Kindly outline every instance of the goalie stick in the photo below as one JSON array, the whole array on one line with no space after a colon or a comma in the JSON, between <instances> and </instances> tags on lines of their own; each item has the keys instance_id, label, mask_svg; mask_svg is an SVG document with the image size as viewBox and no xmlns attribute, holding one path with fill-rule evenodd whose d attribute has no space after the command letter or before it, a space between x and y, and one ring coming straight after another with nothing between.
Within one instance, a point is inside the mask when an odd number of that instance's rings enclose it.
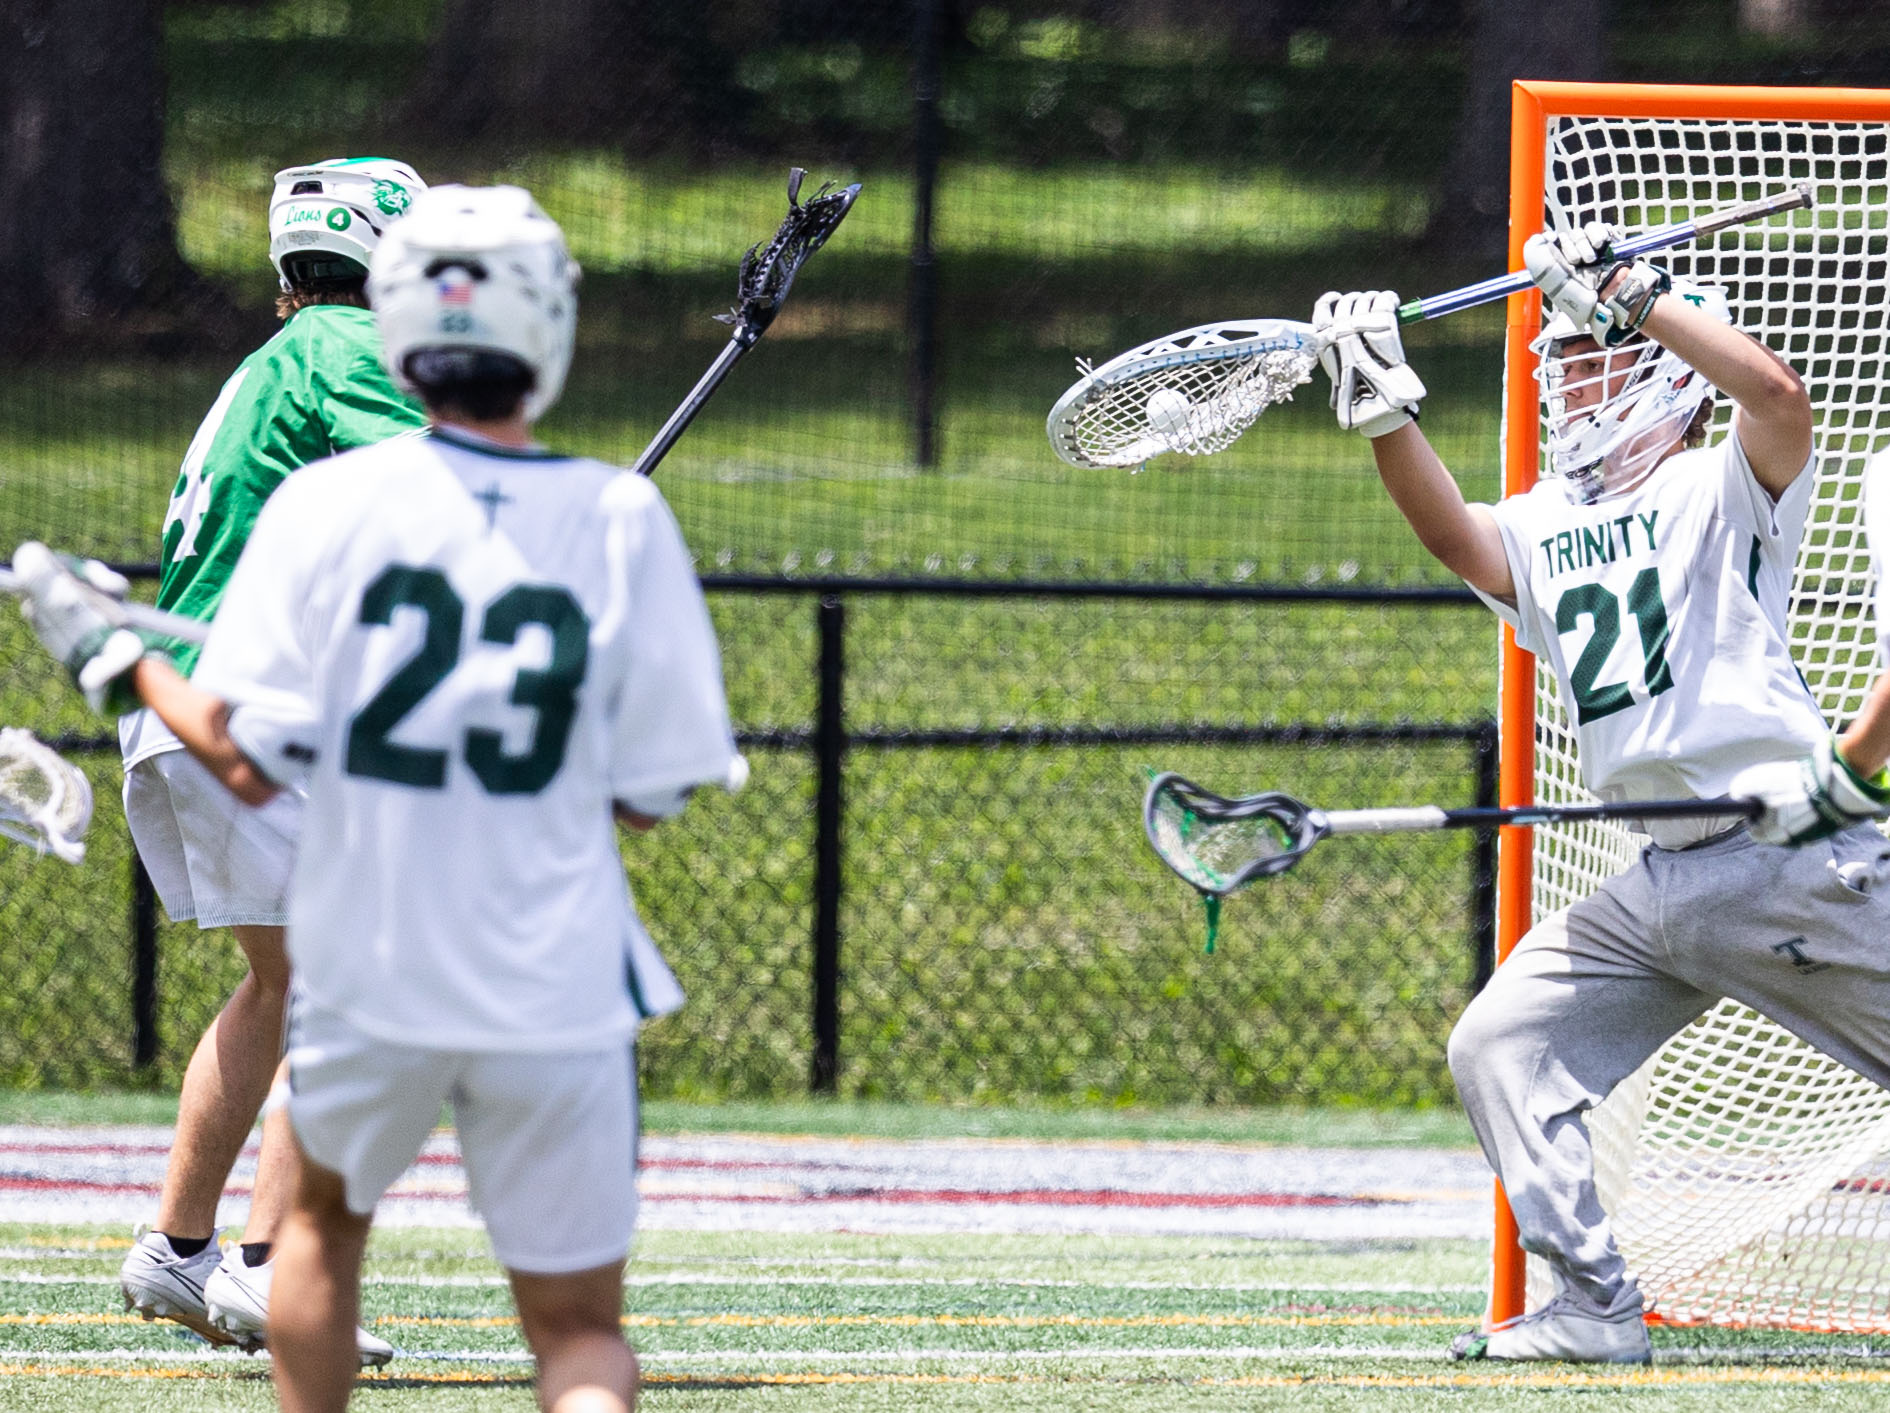
<instances>
[{"instance_id":1,"label":"goalie stick","mask_svg":"<svg viewBox=\"0 0 1890 1413\"><path fill-rule=\"evenodd\" d=\"M1213 793L1172 771L1154 777L1144 799L1144 826L1149 842L1160 859L1206 898L1222 899L1258 878L1276 876L1294 867L1322 838L1350 834L1380 834L1507 826L1534 826L1597 821L1701 817L1756 818L1764 808L1758 800L1727 797L1587 804L1446 808L1436 806L1324 811L1277 791L1230 798Z\"/></svg>"},{"instance_id":2,"label":"goalie stick","mask_svg":"<svg viewBox=\"0 0 1890 1413\"><path fill-rule=\"evenodd\" d=\"M1204 456L1225 449L1272 404L1289 399L1296 388L1309 381L1322 344L1312 325L1283 318L1203 324L1139 345L1092 369L1079 359L1082 377L1065 392L1048 415L1047 432L1053 449L1067 463L1087 467L1134 467L1165 451ZM1624 260L1815 204L1808 182L1787 191L1625 238L1604 252L1607 259ZM1400 325L1426 320L1497 300L1534 287L1527 272L1513 272L1452 291L1406 302L1396 311Z\"/></svg>"},{"instance_id":3,"label":"goalie stick","mask_svg":"<svg viewBox=\"0 0 1890 1413\"><path fill-rule=\"evenodd\" d=\"M201 644L206 640L210 624L135 602L126 601L121 604L125 625L147 634ZM25 593L25 587L16 573L9 568L0 567L0 594L17 596Z\"/></svg>"},{"instance_id":4,"label":"goalie stick","mask_svg":"<svg viewBox=\"0 0 1890 1413\"><path fill-rule=\"evenodd\" d=\"M766 244L751 247L741 261L738 277L738 303L728 314L714 317L734 327L730 339L682 403L673 411L631 469L638 474L653 475L654 470L738 360L759 340L779 311L803 262L825 243L850 210L861 189L858 182L837 190L825 183L804 205L798 200L805 169L791 168L788 180L789 212L774 236Z\"/></svg>"}]
</instances>

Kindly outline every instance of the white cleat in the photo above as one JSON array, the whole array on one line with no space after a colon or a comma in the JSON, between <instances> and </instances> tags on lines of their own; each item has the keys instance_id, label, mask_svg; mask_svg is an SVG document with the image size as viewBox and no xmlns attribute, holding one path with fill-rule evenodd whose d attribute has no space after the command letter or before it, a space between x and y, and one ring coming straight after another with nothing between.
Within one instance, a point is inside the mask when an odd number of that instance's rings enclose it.
<instances>
[{"instance_id":1,"label":"white cleat","mask_svg":"<svg viewBox=\"0 0 1890 1413\"><path fill-rule=\"evenodd\" d=\"M225 1340L253 1354L266 1348L267 1313L273 1276L273 1259L255 1267L245 1264L240 1246L231 1248L205 1284L204 1297L209 1319ZM384 1366L395 1356L394 1346L358 1326L355 1333L359 1366L365 1368Z\"/></svg>"},{"instance_id":2,"label":"white cleat","mask_svg":"<svg viewBox=\"0 0 1890 1413\"><path fill-rule=\"evenodd\" d=\"M1450 1346L1450 1358L1461 1360L1548 1361L1645 1364L1651 1362L1651 1347L1643 1314L1638 1305L1613 1315L1598 1312L1561 1294L1539 1309L1503 1323L1490 1331L1469 1331L1457 1337Z\"/></svg>"},{"instance_id":3,"label":"white cleat","mask_svg":"<svg viewBox=\"0 0 1890 1413\"><path fill-rule=\"evenodd\" d=\"M227 1346L234 1341L209 1319L204 1296L205 1286L223 1257L214 1233L205 1250L191 1257L177 1255L165 1234L140 1226L135 1232L134 1246L121 1265L120 1280L126 1308L138 1312L145 1321L167 1319L190 1329L214 1345Z\"/></svg>"}]
</instances>

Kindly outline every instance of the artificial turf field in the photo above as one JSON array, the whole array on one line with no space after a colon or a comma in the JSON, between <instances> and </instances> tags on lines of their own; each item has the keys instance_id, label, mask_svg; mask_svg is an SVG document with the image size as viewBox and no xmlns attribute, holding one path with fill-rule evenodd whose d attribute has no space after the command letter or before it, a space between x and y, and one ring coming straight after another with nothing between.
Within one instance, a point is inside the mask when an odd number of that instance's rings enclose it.
<instances>
[{"instance_id":1,"label":"artificial turf field","mask_svg":"<svg viewBox=\"0 0 1890 1413\"><path fill-rule=\"evenodd\" d=\"M928 1409L1484 1408L1626 1399L1644 1409L1874 1409L1890 1392L1890 1342L1785 1334L1657 1329L1651 1370L1450 1364L1441 1350L1481 1309L1485 1255L1481 1241L1398 1238L1335 1240L978 1231L970 1217L964 1230L913 1232L646 1229L640 1234L625 1293L625 1328L646 1363L646 1408L683 1410ZM0 1407L9 1410L239 1410L274 1406L266 1359L210 1351L184 1332L123 1313L115 1272L130 1239L123 1225L0 1223ZM370 1249L363 1318L402 1352L388 1369L364 1378L355 1407L392 1410L530 1409L530 1374L500 1275L474 1229L387 1226ZM1116 1132L1224 1160L1233 1144L1257 1164L1284 1163L1295 1150L1253 1142L1253 1136L1383 1146L1420 1158L1464 1141L1455 1116L1249 1115L1119 1115ZM822 1132L828 1141L857 1129L963 1148L953 1128L1057 1139L1108 1131L1104 1115L747 1105L725 1118L746 1128ZM149 1103L39 1107L52 1121L149 1116ZM656 1105L650 1122L672 1139L678 1125L724 1128L713 1111ZM0 1102L0 1119L20 1120L20 1104Z\"/></svg>"}]
</instances>

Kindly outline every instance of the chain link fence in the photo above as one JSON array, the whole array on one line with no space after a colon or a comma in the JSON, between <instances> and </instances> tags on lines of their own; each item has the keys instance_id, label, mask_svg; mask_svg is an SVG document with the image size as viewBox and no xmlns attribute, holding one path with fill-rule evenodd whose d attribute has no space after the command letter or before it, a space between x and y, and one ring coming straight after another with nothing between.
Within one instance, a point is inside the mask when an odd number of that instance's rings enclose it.
<instances>
[{"instance_id":1,"label":"chain link fence","mask_svg":"<svg viewBox=\"0 0 1890 1413\"><path fill-rule=\"evenodd\" d=\"M756 767L751 787L625 846L639 900L691 990L691 1006L647 1035L645 1083L663 1095L766 1096L818 1087L853 1096L1139 1102L1448 1102L1442 1039L1477 979L1489 899L1476 839L1341 840L1229 905L1221 951L1203 956L1200 911L1138 837L1145 768L1179 768L1224 791L1277 787L1335 807L1487 796L1495 627L1420 551L1313 384L1224 455L1130 475L1069 468L1048 449L1043 417L1085 359L1211 318L1306 315L1328 287L1431 293L1487 276L1500 260L1510 76L1870 85L1890 74L1890 19L1828 0L1405 1L757 0L737 6L603 0L173 0L101 33L82 8L32 3L0 15L0 110L15 135L0 180L0 419L0 548L31 536L148 572L184 447L236 361L275 329L265 218L273 171L324 157L377 152L413 161L431 181L519 181L562 223L585 270L575 371L545 439L618 462L631 461L721 345L739 254L780 220L788 165L865 186L849 221L803 273L783 316L664 463L660 477L711 589L735 715ZM134 890L113 750L8 612L0 612L0 718L83 752L100 804L83 869L0 851L0 1084L175 1083L193 1041L242 971L228 937L164 924ZM1415 327L1407 342L1428 385L1424 425L1473 499L1496 494L1500 308Z\"/></svg>"},{"instance_id":2,"label":"chain link fence","mask_svg":"<svg viewBox=\"0 0 1890 1413\"><path fill-rule=\"evenodd\" d=\"M1490 956L1493 841L1460 835L1332 842L1285 878L1252 888L1229 904L1217 953L1203 953L1204 914L1143 843L1138 804L1151 770L1176 769L1230 788L1280 788L1329 805L1494 801L1494 728L1377 720L1372 683L1416 666L1437 643L1488 644L1482 615L1446 597L1367 603L1243 596L1056 595L711 582L711 604L725 638L739 625L767 651L730 662L730 688L754 776L740 796L703 795L680 820L625 843L634 890L691 996L687 1009L646 1033L643 1071L649 1092L680 1097L772 1097L814 1089L856 1097L1145 1103L1448 1102L1442 1042ZM194 1040L243 971L228 934L165 924L138 882L119 807L116 752L9 615L0 701L86 763L100 802L86 865L74 870L13 847L0 854L0 964L17 981L0 998L0 1085L175 1084ZM1353 635L1349 658L1302 657L1304 640Z\"/></svg>"}]
</instances>

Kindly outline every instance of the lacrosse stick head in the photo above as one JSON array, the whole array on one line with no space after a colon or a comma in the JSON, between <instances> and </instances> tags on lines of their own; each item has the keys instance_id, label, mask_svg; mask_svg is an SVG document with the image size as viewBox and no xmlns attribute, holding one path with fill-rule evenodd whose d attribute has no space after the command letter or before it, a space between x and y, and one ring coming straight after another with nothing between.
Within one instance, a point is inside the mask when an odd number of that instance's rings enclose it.
<instances>
[{"instance_id":1,"label":"lacrosse stick head","mask_svg":"<svg viewBox=\"0 0 1890 1413\"><path fill-rule=\"evenodd\" d=\"M1272 405L1290 399L1295 389L1309 381L1321 346L1311 325L1286 320L1267 319L1202 325L1170 334L1126 351L1096 368L1077 362L1083 376L1055 403L1046 426L1052 447L1066 463L1088 467L1135 467L1164 452L1206 456L1225 449Z\"/></svg>"},{"instance_id":2,"label":"lacrosse stick head","mask_svg":"<svg viewBox=\"0 0 1890 1413\"><path fill-rule=\"evenodd\" d=\"M53 854L69 863L81 863L85 853L84 836L92 817L93 799L88 780L78 769L24 729L0 727L0 834Z\"/></svg>"},{"instance_id":3,"label":"lacrosse stick head","mask_svg":"<svg viewBox=\"0 0 1890 1413\"><path fill-rule=\"evenodd\" d=\"M1219 796L1170 771L1153 778L1144 800L1144 826L1150 843L1164 863L1207 898L1224 898L1256 879L1287 872L1328 831L1324 814L1287 795L1271 792L1235 798Z\"/></svg>"},{"instance_id":4,"label":"lacrosse stick head","mask_svg":"<svg viewBox=\"0 0 1890 1413\"><path fill-rule=\"evenodd\" d=\"M825 183L804 205L798 197L806 171L792 167L788 181L790 210L771 240L750 248L743 258L739 269L737 307L716 319L735 326L735 338L745 345L754 343L769 326L787 295L802 263L824 244L845 217L861 190L859 183L836 189L833 183Z\"/></svg>"}]
</instances>

